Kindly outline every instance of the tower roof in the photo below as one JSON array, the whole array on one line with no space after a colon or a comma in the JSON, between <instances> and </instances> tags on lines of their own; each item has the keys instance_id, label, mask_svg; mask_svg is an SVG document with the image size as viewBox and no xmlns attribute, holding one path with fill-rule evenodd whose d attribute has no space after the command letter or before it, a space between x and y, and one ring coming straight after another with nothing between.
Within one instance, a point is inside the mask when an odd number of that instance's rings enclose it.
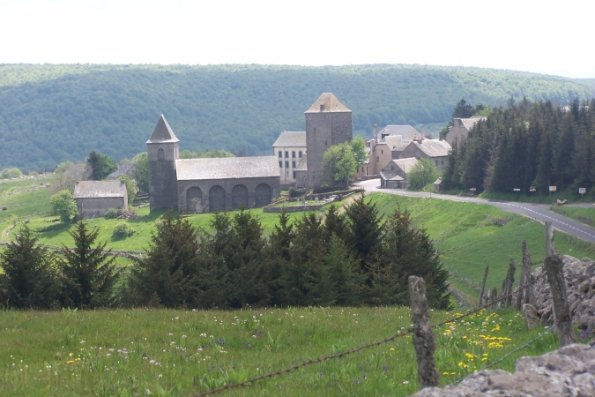
<instances>
[{"instance_id":1,"label":"tower roof","mask_svg":"<svg viewBox=\"0 0 595 397\"><path fill-rule=\"evenodd\" d=\"M351 112L351 110L344 105L334 94L329 92L326 92L321 94L319 98L304 112L306 113L310 113L333 112Z\"/></svg>"},{"instance_id":2,"label":"tower roof","mask_svg":"<svg viewBox=\"0 0 595 397\"><path fill-rule=\"evenodd\" d=\"M147 143L158 143L175 142L179 142L179 139L178 139L169 125L163 114L161 114L159 119L152 134Z\"/></svg>"}]
</instances>

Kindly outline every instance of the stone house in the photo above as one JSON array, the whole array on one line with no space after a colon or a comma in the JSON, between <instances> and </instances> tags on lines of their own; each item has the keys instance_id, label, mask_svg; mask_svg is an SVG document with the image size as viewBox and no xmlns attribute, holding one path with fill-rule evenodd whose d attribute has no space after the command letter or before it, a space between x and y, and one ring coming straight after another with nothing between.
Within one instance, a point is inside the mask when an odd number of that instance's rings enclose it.
<instances>
[{"instance_id":1,"label":"stone house","mask_svg":"<svg viewBox=\"0 0 595 397\"><path fill-rule=\"evenodd\" d=\"M444 139L452 146L459 146L467 137L469 132L478 122L486 120L486 117L482 117L476 116L477 117L465 118L453 118L453 125L449 127L448 131Z\"/></svg>"},{"instance_id":2,"label":"stone house","mask_svg":"<svg viewBox=\"0 0 595 397\"><path fill-rule=\"evenodd\" d=\"M408 158L413 157L419 159L427 158L433 161L436 166L439 170L443 170L446 166L448 161L447 159L451 149L451 147L445 140L429 139L418 139L420 140L415 140L406 146L400 154L400 158Z\"/></svg>"},{"instance_id":3,"label":"stone house","mask_svg":"<svg viewBox=\"0 0 595 397\"><path fill-rule=\"evenodd\" d=\"M108 210L115 209L124 211L128 210L128 196L126 186L121 180L105 180L103 181L81 181L77 182L74 189L73 198L77 205L79 215L83 218L92 218L105 215Z\"/></svg>"},{"instance_id":4,"label":"stone house","mask_svg":"<svg viewBox=\"0 0 595 397\"><path fill-rule=\"evenodd\" d=\"M422 134L410 125L388 125L379 131L374 133L372 138L366 142L366 149L368 153L368 159L358 171L357 178L362 179L378 176L381 171L393 160L401 157L401 153L410 142L415 139L421 139Z\"/></svg>"},{"instance_id":5,"label":"stone house","mask_svg":"<svg viewBox=\"0 0 595 397\"><path fill-rule=\"evenodd\" d=\"M381 188L402 189L406 189L408 186L407 179L407 175L419 161L416 157L411 157L409 158L397 159L391 160L387 166L380 172Z\"/></svg>"},{"instance_id":6,"label":"stone house","mask_svg":"<svg viewBox=\"0 0 595 397\"><path fill-rule=\"evenodd\" d=\"M149 190L151 211L158 209L174 209L184 213L193 213L223 211L236 209L261 207L269 203L280 194L280 174L276 156L239 157L189 159L179 159L179 140L162 114L151 136L146 142L149 162Z\"/></svg>"},{"instance_id":7,"label":"stone house","mask_svg":"<svg viewBox=\"0 0 595 397\"><path fill-rule=\"evenodd\" d=\"M296 181L296 174L299 166L306 158L307 148L305 131L283 131L273 144L273 155L277 156L280 173L281 185L285 186L294 185Z\"/></svg>"}]
</instances>

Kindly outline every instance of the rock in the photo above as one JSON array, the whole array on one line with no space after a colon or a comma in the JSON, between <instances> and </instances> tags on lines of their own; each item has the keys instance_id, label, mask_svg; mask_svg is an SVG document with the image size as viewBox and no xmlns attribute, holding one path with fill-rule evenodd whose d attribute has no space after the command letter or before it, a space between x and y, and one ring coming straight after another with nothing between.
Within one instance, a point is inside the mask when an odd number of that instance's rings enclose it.
<instances>
[{"instance_id":1,"label":"rock","mask_svg":"<svg viewBox=\"0 0 595 397\"><path fill-rule=\"evenodd\" d=\"M540 324L540 316L537 310L534 305L528 304L523 304L522 309L523 315L529 329L532 329L536 327Z\"/></svg>"},{"instance_id":2,"label":"rock","mask_svg":"<svg viewBox=\"0 0 595 397\"><path fill-rule=\"evenodd\" d=\"M412 397L467 397L472 396L509 397L580 397L595 396L595 346L580 344L573 344L561 348L556 351L535 357L523 357L517 361L515 374L499 370L480 371L469 376L457 385L440 388L435 387L423 389Z\"/></svg>"}]
</instances>

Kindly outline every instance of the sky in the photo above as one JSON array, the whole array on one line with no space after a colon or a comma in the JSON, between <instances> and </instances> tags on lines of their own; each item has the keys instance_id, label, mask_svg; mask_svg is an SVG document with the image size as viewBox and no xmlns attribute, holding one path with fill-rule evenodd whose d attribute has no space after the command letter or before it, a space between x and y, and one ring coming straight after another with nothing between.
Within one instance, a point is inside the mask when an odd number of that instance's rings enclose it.
<instances>
[{"instance_id":1,"label":"sky","mask_svg":"<svg viewBox=\"0 0 595 397\"><path fill-rule=\"evenodd\" d=\"M516 70L577 78L595 78L595 1L587 0L325 0L0 0L0 63L88 63L111 64L272 64L317 66L385 63L463 66Z\"/></svg>"}]
</instances>

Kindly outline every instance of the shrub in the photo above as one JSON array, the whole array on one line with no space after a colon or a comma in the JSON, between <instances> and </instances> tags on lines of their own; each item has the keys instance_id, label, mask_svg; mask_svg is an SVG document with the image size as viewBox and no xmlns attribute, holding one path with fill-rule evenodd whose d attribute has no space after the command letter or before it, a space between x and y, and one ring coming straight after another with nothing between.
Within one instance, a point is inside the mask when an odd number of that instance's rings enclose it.
<instances>
[{"instance_id":1,"label":"shrub","mask_svg":"<svg viewBox=\"0 0 595 397\"><path fill-rule=\"evenodd\" d=\"M121 214L122 214L120 209L112 208L108 210L107 211L104 216L107 219L115 219L121 216Z\"/></svg>"},{"instance_id":2,"label":"shrub","mask_svg":"<svg viewBox=\"0 0 595 397\"><path fill-rule=\"evenodd\" d=\"M133 235L135 232L128 224L124 223L120 223L114 227L112 234L112 238L117 240L124 239Z\"/></svg>"}]
</instances>

